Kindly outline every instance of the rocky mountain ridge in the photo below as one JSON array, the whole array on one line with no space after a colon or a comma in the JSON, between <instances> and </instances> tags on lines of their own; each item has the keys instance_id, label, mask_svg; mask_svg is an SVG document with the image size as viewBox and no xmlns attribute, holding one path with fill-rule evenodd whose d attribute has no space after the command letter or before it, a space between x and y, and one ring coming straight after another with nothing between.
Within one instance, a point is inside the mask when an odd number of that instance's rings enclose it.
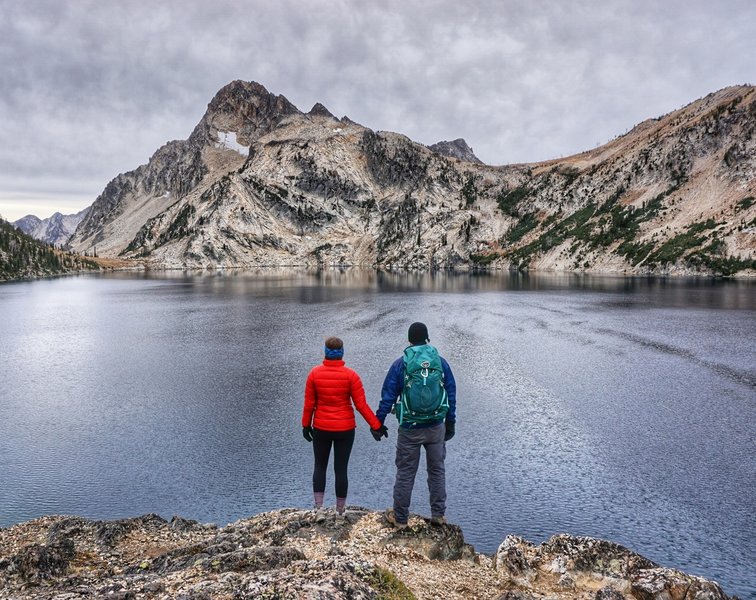
<instances>
[{"instance_id":1,"label":"rocky mountain ridge","mask_svg":"<svg viewBox=\"0 0 756 600\"><path fill-rule=\"evenodd\" d=\"M71 239L71 247L83 253L96 244L99 253L142 259L157 268L221 268L269 266L359 265L380 268L504 268L615 273L756 275L756 87L729 87L662 117L648 120L606 145L572 157L540 163L494 167L480 164L463 140L426 147L396 133L373 131L345 117L339 119L318 103L306 114L259 84L235 81L221 89L188 139L164 145L144 166L112 180Z\"/></svg>"},{"instance_id":2,"label":"rocky mountain ridge","mask_svg":"<svg viewBox=\"0 0 756 600\"><path fill-rule=\"evenodd\" d=\"M164 211L191 192L198 193L210 186L226 173L238 168L244 163L249 145L282 117L299 111L283 97L270 94L260 84L235 81L218 92L209 105L207 111L187 140L169 142L156 151L147 164L113 179L93 204L89 213L77 229L69 244L72 249L84 253L97 245L101 255L117 256L134 237L145 222Z\"/></svg>"},{"instance_id":3,"label":"rocky mountain ridge","mask_svg":"<svg viewBox=\"0 0 756 600\"><path fill-rule=\"evenodd\" d=\"M195 600L262 598L281 599L387 599L608 600L729 600L717 583L660 566L616 543L560 534L537 546L512 535L507 537L493 557L478 553L465 542L461 529L453 525L434 526L422 517L412 515L407 530L399 531L389 526L381 514L350 506L344 518L332 511L282 510L259 515L219 528L176 517L169 522L154 514L116 521L92 521L76 517L46 517L0 530L0 596L16 600L108 598L113 600L178 598Z\"/></svg>"},{"instance_id":4,"label":"rocky mountain ridge","mask_svg":"<svg viewBox=\"0 0 756 600\"><path fill-rule=\"evenodd\" d=\"M56 212L50 217L43 219L39 218L34 215L26 215L12 224L28 235L38 240L57 246L62 246L67 243L73 233L89 211L89 207L75 214L66 215Z\"/></svg>"}]
</instances>

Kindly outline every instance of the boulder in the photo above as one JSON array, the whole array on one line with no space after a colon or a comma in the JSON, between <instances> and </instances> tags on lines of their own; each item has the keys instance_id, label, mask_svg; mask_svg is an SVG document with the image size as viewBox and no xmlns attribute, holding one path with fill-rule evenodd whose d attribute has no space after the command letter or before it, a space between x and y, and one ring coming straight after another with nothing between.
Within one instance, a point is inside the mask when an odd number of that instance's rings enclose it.
<instances>
[{"instance_id":1,"label":"boulder","mask_svg":"<svg viewBox=\"0 0 756 600\"><path fill-rule=\"evenodd\" d=\"M469 545L465 543L463 533L459 526L450 524L432 525L427 521L415 518L410 520L409 525L406 529L393 531L384 540L384 544L406 547L431 560L444 560L473 559L475 555L474 549Z\"/></svg>"},{"instance_id":2,"label":"boulder","mask_svg":"<svg viewBox=\"0 0 756 600\"><path fill-rule=\"evenodd\" d=\"M719 586L715 583L702 578L686 574L676 570L658 567L651 569L645 569L633 574L630 584L632 595L639 600L726 600L727 597Z\"/></svg>"},{"instance_id":3,"label":"boulder","mask_svg":"<svg viewBox=\"0 0 756 600\"><path fill-rule=\"evenodd\" d=\"M10 558L7 562L6 571L17 574L25 581L36 582L47 580L66 574L75 554L74 541L66 539L54 544L31 544L26 546L18 553Z\"/></svg>"},{"instance_id":4,"label":"boulder","mask_svg":"<svg viewBox=\"0 0 756 600\"><path fill-rule=\"evenodd\" d=\"M716 583L675 570L660 567L648 559L618 544L604 540L563 534L555 536L538 546L515 536L508 536L500 546L495 557L495 567L523 587L574 591L581 580L603 585L595 594L595 600L624 600L630 595L638 600L725 600L727 596Z\"/></svg>"}]
</instances>

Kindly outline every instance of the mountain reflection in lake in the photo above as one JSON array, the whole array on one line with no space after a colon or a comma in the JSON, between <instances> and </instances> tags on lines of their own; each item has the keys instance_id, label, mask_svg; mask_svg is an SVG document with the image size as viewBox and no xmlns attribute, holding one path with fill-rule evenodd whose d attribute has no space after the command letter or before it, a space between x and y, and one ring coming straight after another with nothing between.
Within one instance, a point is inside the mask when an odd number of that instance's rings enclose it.
<instances>
[{"instance_id":1,"label":"mountain reflection in lake","mask_svg":"<svg viewBox=\"0 0 756 600\"><path fill-rule=\"evenodd\" d=\"M751 282L506 274L399 274L333 270L316 273L267 270L254 273L83 276L0 286L0 527L53 512L112 519L150 512L224 523L267 509L310 505L311 447L302 439L299 422L305 376L321 358L324 337L335 334L345 339L347 363L362 375L371 405L376 408L385 371L404 348L408 324L419 319L428 324L432 341L453 366L459 389L457 436L448 444L449 515L479 551L492 552L509 532L538 542L559 531L608 538L628 546L654 560L721 581L727 592L756 598L756 531L753 516L756 511L756 285ZM361 420L350 467L350 503L381 509L390 506L396 424L389 416L390 440L375 443ZM412 511L428 514L425 475L420 467ZM332 503L332 480L329 476L327 499Z\"/></svg>"}]
</instances>

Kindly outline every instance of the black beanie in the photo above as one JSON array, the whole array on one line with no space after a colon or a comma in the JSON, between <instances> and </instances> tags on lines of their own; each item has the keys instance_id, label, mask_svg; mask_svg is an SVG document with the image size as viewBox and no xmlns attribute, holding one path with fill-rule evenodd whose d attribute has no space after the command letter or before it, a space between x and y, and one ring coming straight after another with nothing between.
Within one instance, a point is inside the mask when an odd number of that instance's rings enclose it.
<instances>
[{"instance_id":1,"label":"black beanie","mask_svg":"<svg viewBox=\"0 0 756 600\"><path fill-rule=\"evenodd\" d=\"M409 327L408 334L408 341L413 345L421 345L426 344L429 340L429 336L427 327L424 323L416 322Z\"/></svg>"}]
</instances>

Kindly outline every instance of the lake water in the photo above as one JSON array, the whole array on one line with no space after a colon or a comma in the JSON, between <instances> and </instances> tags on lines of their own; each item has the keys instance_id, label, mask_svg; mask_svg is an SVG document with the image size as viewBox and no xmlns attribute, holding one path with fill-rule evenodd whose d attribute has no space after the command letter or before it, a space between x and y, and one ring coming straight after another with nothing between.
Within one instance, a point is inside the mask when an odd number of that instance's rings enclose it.
<instances>
[{"instance_id":1,"label":"lake water","mask_svg":"<svg viewBox=\"0 0 756 600\"><path fill-rule=\"evenodd\" d=\"M376 408L385 371L404 348L407 326L416 319L428 323L431 340L451 364L458 382L458 433L448 446L449 515L479 551L492 553L508 533L539 542L558 532L609 538L658 562L720 581L728 593L756 599L756 284L747 282L504 275L401 275L332 271L316 274L270 271L260 273L85 276L0 285L0 527L50 513L112 519L154 512L223 524L264 510L311 506L311 446L302 439L300 423L304 378L321 359L323 339L332 334L345 339L347 364L361 373L372 408ZM361 419L350 466L350 503L381 509L391 505L396 422L389 416L390 439L375 443ZM429 514L425 475L420 469L413 499L413 513ZM333 479L329 472L327 503L333 504Z\"/></svg>"}]
</instances>

